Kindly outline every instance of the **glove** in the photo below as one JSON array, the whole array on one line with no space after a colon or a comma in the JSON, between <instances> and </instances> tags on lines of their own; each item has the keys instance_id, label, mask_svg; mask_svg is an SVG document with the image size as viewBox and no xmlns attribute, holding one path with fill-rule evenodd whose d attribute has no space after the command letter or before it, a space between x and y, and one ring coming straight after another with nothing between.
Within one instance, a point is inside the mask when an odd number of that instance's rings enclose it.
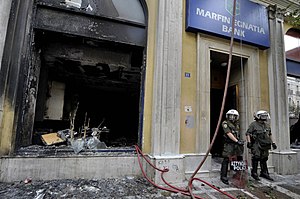
<instances>
[{"instance_id":1,"label":"glove","mask_svg":"<svg viewBox=\"0 0 300 199\"><path fill-rule=\"evenodd\" d=\"M238 140L236 143L241 146L244 145L244 141L242 141Z\"/></svg>"},{"instance_id":2,"label":"glove","mask_svg":"<svg viewBox=\"0 0 300 199\"><path fill-rule=\"evenodd\" d=\"M272 143L272 146L273 150L277 149L277 145L274 143Z\"/></svg>"},{"instance_id":3,"label":"glove","mask_svg":"<svg viewBox=\"0 0 300 199\"><path fill-rule=\"evenodd\" d=\"M247 142L247 148L251 149L252 147L253 146L251 142Z\"/></svg>"}]
</instances>

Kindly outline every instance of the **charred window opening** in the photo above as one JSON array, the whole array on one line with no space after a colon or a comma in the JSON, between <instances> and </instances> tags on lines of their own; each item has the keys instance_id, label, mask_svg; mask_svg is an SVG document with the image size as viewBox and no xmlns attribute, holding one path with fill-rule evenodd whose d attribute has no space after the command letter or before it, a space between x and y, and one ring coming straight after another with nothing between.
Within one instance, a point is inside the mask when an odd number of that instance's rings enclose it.
<instances>
[{"instance_id":1,"label":"charred window opening","mask_svg":"<svg viewBox=\"0 0 300 199\"><path fill-rule=\"evenodd\" d=\"M41 65L35 116L34 127L33 144L45 144L41 138L44 135L60 132L66 132L67 136L74 136L74 139L86 138L93 135L97 128L102 128L106 128L97 135L101 142L104 142L107 147L118 147L131 146L138 143L139 111L140 90L141 76L141 68L143 60L143 48L117 43L98 40L92 40L87 38L59 33L41 31L37 31L35 35L35 43L40 48ZM73 130L71 134L69 130Z\"/></svg>"}]
</instances>

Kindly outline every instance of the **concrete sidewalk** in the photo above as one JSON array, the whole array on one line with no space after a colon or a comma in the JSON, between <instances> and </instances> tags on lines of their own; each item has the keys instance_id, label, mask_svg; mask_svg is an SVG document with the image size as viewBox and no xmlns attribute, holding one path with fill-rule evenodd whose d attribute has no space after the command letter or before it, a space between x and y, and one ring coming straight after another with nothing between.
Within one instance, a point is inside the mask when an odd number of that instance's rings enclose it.
<instances>
[{"instance_id":1,"label":"concrete sidewalk","mask_svg":"<svg viewBox=\"0 0 300 199\"><path fill-rule=\"evenodd\" d=\"M79 179L40 181L32 180L27 182L23 181L11 183L0 183L0 198L25 199L38 199L71 198L94 198L96 199L101 198L110 199L114 198L135 199L187 199L192 197L178 193L174 193L156 188L142 177L128 177L122 178L98 179ZM229 178L230 184L228 185L223 184L217 177L213 178L200 178L232 196L232 198L245 199L300 199L300 175L285 176L277 175L271 175L276 180L272 182L262 179L258 182L254 181L250 178L244 188L238 188L232 184L231 178ZM193 185L193 194L197 195L197 198L211 199L230 198L205 184L198 181L194 181ZM188 183L186 182L180 185L173 185L182 189L186 189Z\"/></svg>"},{"instance_id":2,"label":"concrete sidewalk","mask_svg":"<svg viewBox=\"0 0 300 199\"><path fill-rule=\"evenodd\" d=\"M29 154L25 151L26 156L8 157L2 157L0 164L0 199L4 198L23 199L70 198L125 198L132 199L136 198L177 199L191 197L158 189L141 177L141 172L137 162L136 155L133 150L130 152L119 151L116 157L116 152L94 153L85 153L77 156L65 154L67 153L62 151L64 162L59 155L47 154L45 150L41 151L36 150L40 153ZM212 158L212 171L210 177L202 178L201 179L229 194L234 198L245 199L272 199L276 198L285 199L300 199L300 171L298 175L281 175L271 172L271 176L275 180L272 182L261 178L261 181L255 181L252 177L247 177L243 188L234 185L234 181L232 177L234 173L230 171L228 174L230 184L226 185L221 182L219 174L222 158ZM228 197L202 182L193 181L193 193L202 198L209 199L224 198ZM186 181L178 185L173 185L185 190L189 182ZM131 165L130 172L125 170L120 162L127 165ZM29 177L33 180L29 183L25 183L24 180ZM109 168L113 171L114 176L109 172ZM60 173L61 176L54 176ZM44 158L44 154L49 155ZM5 161L10 164L5 165ZM66 164L71 161L72 164ZM57 178L63 176L65 178Z\"/></svg>"},{"instance_id":3,"label":"concrete sidewalk","mask_svg":"<svg viewBox=\"0 0 300 199\"><path fill-rule=\"evenodd\" d=\"M232 178L229 177L229 185L226 185L220 181L219 177L213 178L200 178L206 181L229 194L235 198L260 199L269 198L292 199L300 199L300 174L296 175L289 175L285 176L273 174L271 174L271 177L274 178L274 181L269 181L263 178L259 181L255 181L252 177L249 177L247 182L244 187L237 188L232 182ZM193 193L203 198L209 198L213 199L218 198L230 198L218 192L212 188L200 182L195 181L193 184L196 190Z\"/></svg>"}]
</instances>

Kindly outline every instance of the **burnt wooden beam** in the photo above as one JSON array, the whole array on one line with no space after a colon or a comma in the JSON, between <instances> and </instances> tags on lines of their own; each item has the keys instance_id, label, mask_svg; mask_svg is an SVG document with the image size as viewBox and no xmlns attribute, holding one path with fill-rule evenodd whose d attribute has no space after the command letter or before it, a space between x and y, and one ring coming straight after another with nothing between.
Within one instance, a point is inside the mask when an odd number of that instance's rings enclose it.
<instances>
[{"instance_id":1,"label":"burnt wooden beam","mask_svg":"<svg viewBox=\"0 0 300 199\"><path fill-rule=\"evenodd\" d=\"M146 44L146 29L144 26L131 24L127 22L118 21L102 17L98 17L94 16L93 18L89 15L83 13L67 11L61 12L63 11L54 7L38 6L36 13L34 27L38 29L50 31L70 34L84 37L91 38L108 41L144 47Z\"/></svg>"}]
</instances>

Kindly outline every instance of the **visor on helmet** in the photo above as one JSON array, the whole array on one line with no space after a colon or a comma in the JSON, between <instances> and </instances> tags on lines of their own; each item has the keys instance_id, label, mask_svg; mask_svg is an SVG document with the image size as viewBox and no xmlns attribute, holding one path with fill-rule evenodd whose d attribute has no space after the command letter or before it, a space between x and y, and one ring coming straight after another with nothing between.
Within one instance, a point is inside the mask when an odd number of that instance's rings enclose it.
<instances>
[{"instance_id":1,"label":"visor on helmet","mask_svg":"<svg viewBox=\"0 0 300 199\"><path fill-rule=\"evenodd\" d=\"M231 121L234 121L238 120L238 116L237 115L229 114L228 115L227 119Z\"/></svg>"},{"instance_id":2,"label":"visor on helmet","mask_svg":"<svg viewBox=\"0 0 300 199\"><path fill-rule=\"evenodd\" d=\"M260 116L259 114L259 119L263 120L267 120L269 118L268 114L261 114Z\"/></svg>"}]
</instances>

